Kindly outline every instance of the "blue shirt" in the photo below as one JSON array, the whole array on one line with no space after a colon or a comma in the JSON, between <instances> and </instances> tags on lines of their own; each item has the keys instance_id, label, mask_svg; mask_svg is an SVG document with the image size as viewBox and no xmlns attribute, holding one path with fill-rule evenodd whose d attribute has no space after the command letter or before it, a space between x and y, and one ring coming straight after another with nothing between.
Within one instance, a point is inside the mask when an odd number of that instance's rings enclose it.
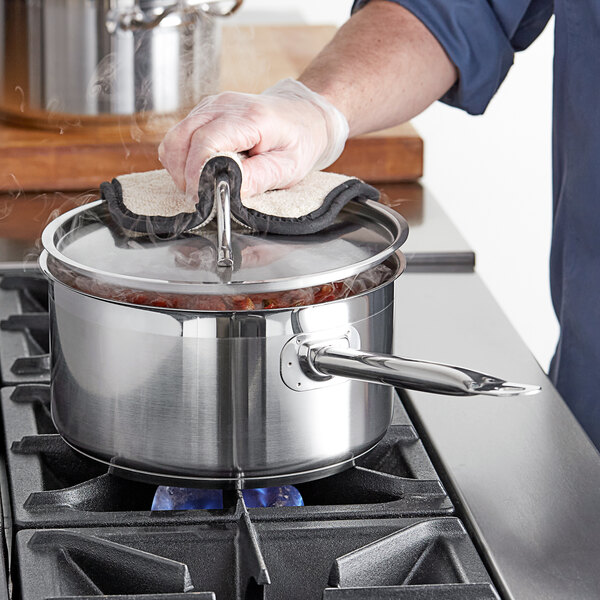
<instances>
[{"instance_id":1,"label":"blue shirt","mask_svg":"<svg viewBox=\"0 0 600 600\"><path fill-rule=\"evenodd\" d=\"M550 371L554 383L595 444L600 448L600 387L596 378L600 373L600 0L410 0L392 0L405 7L421 20L442 45L459 72L458 81L441 100L473 114L482 113L502 82L513 62L514 52L525 49L541 32L554 11L555 17L553 136L553 231L550 266L552 300L562 330ZM356 0L353 11L366 4L369 0Z\"/></svg>"}]
</instances>

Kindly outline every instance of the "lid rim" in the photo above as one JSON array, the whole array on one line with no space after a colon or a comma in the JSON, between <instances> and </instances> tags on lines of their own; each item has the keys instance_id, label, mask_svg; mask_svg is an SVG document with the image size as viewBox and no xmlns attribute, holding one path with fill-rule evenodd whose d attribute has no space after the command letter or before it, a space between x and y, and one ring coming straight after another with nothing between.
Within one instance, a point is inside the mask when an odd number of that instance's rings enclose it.
<instances>
[{"instance_id":1,"label":"lid rim","mask_svg":"<svg viewBox=\"0 0 600 600\"><path fill-rule=\"evenodd\" d=\"M180 282L114 273L85 265L66 256L57 248L56 237L62 227L77 215L97 208L104 204L106 200L100 199L71 210L58 217L48 224L42 233L41 239L44 250L57 261L78 273L114 285L139 290L171 293L216 295L220 294L235 295L239 293L248 294L267 292L279 292L310 287L344 279L363 272L383 262L400 248L408 236L408 225L403 217L385 205L369 200L361 202L396 222L397 230L393 232L394 238L385 249L366 259L341 267L306 275L298 275L270 280L257 280L250 282L235 281L229 282L218 281L196 282Z\"/></svg>"},{"instance_id":2,"label":"lid rim","mask_svg":"<svg viewBox=\"0 0 600 600\"><path fill-rule=\"evenodd\" d=\"M195 314L226 315L241 313L250 314L279 313L314 307L344 303L373 293L388 285L393 285L398 278L405 272L407 264L405 255L399 250L395 251L389 258L395 255L397 262L397 267L393 274L386 280L374 287L343 298L339 298L325 302L312 303L300 306L291 306L275 308L236 309L218 310L201 310L189 308L179 308L137 304L112 298L108 298L83 291L66 283L53 274L47 264L48 252L43 250L39 258L39 266L46 278L55 284L63 286L74 292L95 300L127 307L165 313L180 313Z\"/></svg>"}]
</instances>

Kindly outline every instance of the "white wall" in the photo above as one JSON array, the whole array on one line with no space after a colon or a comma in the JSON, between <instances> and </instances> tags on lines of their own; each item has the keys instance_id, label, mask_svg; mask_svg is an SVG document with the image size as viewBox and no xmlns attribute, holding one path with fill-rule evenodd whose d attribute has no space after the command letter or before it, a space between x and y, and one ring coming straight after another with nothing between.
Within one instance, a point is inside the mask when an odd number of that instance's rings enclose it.
<instances>
[{"instance_id":1,"label":"white wall","mask_svg":"<svg viewBox=\"0 0 600 600\"><path fill-rule=\"evenodd\" d=\"M558 331L549 296L548 261L551 225L551 96L553 28L551 24L530 48L516 57L515 64L484 116L474 117L437 103L413 121L425 141L425 174L423 182L435 195L477 253L477 269L542 366L546 368L552 355ZM352 2L348 0L247 0L236 19L248 21L327 23L341 24L347 17Z\"/></svg>"}]
</instances>

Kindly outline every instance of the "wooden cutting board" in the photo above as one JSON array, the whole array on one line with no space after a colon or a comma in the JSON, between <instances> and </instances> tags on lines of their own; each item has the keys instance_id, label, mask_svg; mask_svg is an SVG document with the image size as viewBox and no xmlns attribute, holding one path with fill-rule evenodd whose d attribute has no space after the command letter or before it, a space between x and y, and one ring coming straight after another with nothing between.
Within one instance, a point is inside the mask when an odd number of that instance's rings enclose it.
<instances>
[{"instance_id":1,"label":"wooden cutting board","mask_svg":"<svg viewBox=\"0 0 600 600\"><path fill-rule=\"evenodd\" d=\"M144 171L162 167L156 158L156 148L173 119L164 118L141 122L128 117L113 125L97 126L78 123L53 122L51 129L37 129L0 123L0 191L64 191L94 189L103 181L125 172ZM284 77L296 77L335 33L335 28L326 26L229 26L223 28L221 75L221 89L257 93ZM391 182L414 181L423 174L423 141L409 123L398 127L349 140L343 154L330 169L373 182Z\"/></svg>"}]
</instances>

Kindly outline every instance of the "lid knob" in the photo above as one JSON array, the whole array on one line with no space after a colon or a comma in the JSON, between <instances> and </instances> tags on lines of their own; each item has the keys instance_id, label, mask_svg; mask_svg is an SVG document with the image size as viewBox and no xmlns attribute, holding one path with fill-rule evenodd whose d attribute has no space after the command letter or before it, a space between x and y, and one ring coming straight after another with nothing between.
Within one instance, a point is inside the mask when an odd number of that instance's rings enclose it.
<instances>
[{"instance_id":1,"label":"lid knob","mask_svg":"<svg viewBox=\"0 0 600 600\"><path fill-rule=\"evenodd\" d=\"M217 221L218 243L217 264L219 267L233 269L233 256L231 244L231 222L230 199L230 190L229 181L225 179L220 179L215 182L216 187L215 191L215 195L217 203Z\"/></svg>"}]
</instances>

